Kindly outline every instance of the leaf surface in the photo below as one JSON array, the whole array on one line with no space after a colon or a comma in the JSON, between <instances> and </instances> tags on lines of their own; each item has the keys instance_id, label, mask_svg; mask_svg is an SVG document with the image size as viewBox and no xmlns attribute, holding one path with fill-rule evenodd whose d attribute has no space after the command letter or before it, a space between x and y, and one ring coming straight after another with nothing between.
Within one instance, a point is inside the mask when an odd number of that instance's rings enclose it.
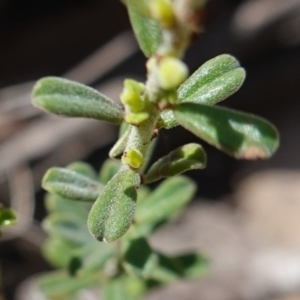
<instances>
[{"instance_id":1,"label":"leaf surface","mask_svg":"<svg viewBox=\"0 0 300 300\"><path fill-rule=\"evenodd\" d=\"M60 196L67 199L83 201L91 202L95 201L102 190L103 186L98 182L87 177L73 170L62 168L54 167L49 169L43 177L42 186L45 189L49 192Z\"/></svg>"},{"instance_id":2,"label":"leaf surface","mask_svg":"<svg viewBox=\"0 0 300 300\"><path fill-rule=\"evenodd\" d=\"M272 124L265 120L259 117L241 112L220 107L215 107L191 103L182 103L175 108L174 113L178 123L186 129L190 131L210 144L232 156L239 159L262 159L270 157L276 150L279 144L279 139L278 132Z\"/></svg>"},{"instance_id":3,"label":"leaf surface","mask_svg":"<svg viewBox=\"0 0 300 300\"><path fill-rule=\"evenodd\" d=\"M196 190L195 184L189 179L185 177L181 176L176 176L168 179L161 183L157 189L153 192L145 199L138 203L136 210L135 217L136 222L141 223L150 223L154 225L166 220L172 218L177 215L181 212L183 207L191 200Z\"/></svg>"},{"instance_id":4,"label":"leaf surface","mask_svg":"<svg viewBox=\"0 0 300 300\"><path fill-rule=\"evenodd\" d=\"M32 101L34 105L48 112L69 117L79 117L90 118L109 122L115 124L121 124L123 119L123 111L121 107L110 99L96 90L79 83L65 79L56 77L46 77L38 81L34 87L32 97Z\"/></svg>"},{"instance_id":5,"label":"leaf surface","mask_svg":"<svg viewBox=\"0 0 300 300\"><path fill-rule=\"evenodd\" d=\"M133 218L137 196L137 189L140 183L140 175L129 169L121 169L108 183L94 204L89 214L88 221L88 226L91 233L98 241L112 242L122 236L129 228Z\"/></svg>"},{"instance_id":6,"label":"leaf surface","mask_svg":"<svg viewBox=\"0 0 300 300\"><path fill-rule=\"evenodd\" d=\"M140 47L146 57L152 56L156 51L161 41L162 36L161 29L157 21L151 18L144 13L134 5L133 1L128 1L127 8L128 6L128 11L131 23L136 37Z\"/></svg>"},{"instance_id":7,"label":"leaf surface","mask_svg":"<svg viewBox=\"0 0 300 300\"><path fill-rule=\"evenodd\" d=\"M180 174L189 170L198 169L203 169L206 165L206 155L203 149L199 144L191 143L180 147L172 151L167 155L161 158L153 164L143 178L145 183L150 183L165 177L172 177Z\"/></svg>"}]
</instances>

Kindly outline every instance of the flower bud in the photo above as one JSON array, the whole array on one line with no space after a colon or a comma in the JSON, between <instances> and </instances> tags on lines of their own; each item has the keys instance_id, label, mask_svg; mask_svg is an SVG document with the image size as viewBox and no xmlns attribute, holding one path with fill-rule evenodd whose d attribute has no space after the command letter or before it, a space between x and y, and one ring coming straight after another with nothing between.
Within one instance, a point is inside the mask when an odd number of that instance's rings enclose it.
<instances>
[{"instance_id":1,"label":"flower bud","mask_svg":"<svg viewBox=\"0 0 300 300\"><path fill-rule=\"evenodd\" d=\"M131 112L139 112L143 110L144 106L144 102L142 98L141 99L141 94L144 90L144 85L140 83L133 80L127 79L124 82L124 88L120 96L121 102L125 105L129 106Z\"/></svg>"},{"instance_id":2,"label":"flower bud","mask_svg":"<svg viewBox=\"0 0 300 300\"><path fill-rule=\"evenodd\" d=\"M124 154L122 158L122 162L126 164L135 169L137 169L142 166L142 165L144 161L143 154L142 156L141 152L134 148L130 147Z\"/></svg>"},{"instance_id":3,"label":"flower bud","mask_svg":"<svg viewBox=\"0 0 300 300\"><path fill-rule=\"evenodd\" d=\"M145 112L142 112L138 113L130 113L125 116L125 121L133 125L138 125L140 124L149 118L149 114Z\"/></svg>"},{"instance_id":4,"label":"flower bud","mask_svg":"<svg viewBox=\"0 0 300 300\"><path fill-rule=\"evenodd\" d=\"M186 65L180 60L176 58L172 57L164 57L160 62L158 70L158 80L160 87L166 90L170 90L175 89L182 83L184 82L188 75L188 69Z\"/></svg>"},{"instance_id":5,"label":"flower bud","mask_svg":"<svg viewBox=\"0 0 300 300\"><path fill-rule=\"evenodd\" d=\"M171 0L152 0L150 3L150 11L153 18L160 22L163 26L168 28L173 26L175 21L175 17L172 2Z\"/></svg>"}]
</instances>

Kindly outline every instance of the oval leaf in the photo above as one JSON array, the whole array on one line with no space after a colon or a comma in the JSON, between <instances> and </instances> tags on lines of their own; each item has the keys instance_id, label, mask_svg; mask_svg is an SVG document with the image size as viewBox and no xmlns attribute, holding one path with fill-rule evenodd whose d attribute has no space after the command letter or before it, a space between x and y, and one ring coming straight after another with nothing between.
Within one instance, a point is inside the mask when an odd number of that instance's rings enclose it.
<instances>
[{"instance_id":1,"label":"oval leaf","mask_svg":"<svg viewBox=\"0 0 300 300\"><path fill-rule=\"evenodd\" d=\"M226 99L240 89L245 79L246 74L244 69L240 67L239 62L231 55L224 54L208 61L190 76L178 89L178 103L182 103L189 102L209 105L213 105ZM161 113L162 122L162 126L166 128L171 128L178 125L173 113L171 110L167 110Z\"/></svg>"},{"instance_id":2,"label":"oval leaf","mask_svg":"<svg viewBox=\"0 0 300 300\"><path fill-rule=\"evenodd\" d=\"M57 238L63 239L69 242L78 245L86 244L94 240L92 238L89 234L85 221L75 216L56 213L58 214L53 214L45 219L43 223L43 227L48 234Z\"/></svg>"},{"instance_id":3,"label":"oval leaf","mask_svg":"<svg viewBox=\"0 0 300 300\"><path fill-rule=\"evenodd\" d=\"M112 242L122 236L129 228L132 221L136 203L137 196L137 192L136 190L140 183L140 175L129 169L123 169L118 172L108 183L94 204L89 214L88 221L88 226L91 233L98 241Z\"/></svg>"},{"instance_id":4,"label":"oval leaf","mask_svg":"<svg viewBox=\"0 0 300 300\"><path fill-rule=\"evenodd\" d=\"M123 119L123 111L121 107L107 97L95 90L82 84L65 79L54 77L47 77L38 81L34 87L32 96L33 100L32 101L34 105L48 112L60 115L74 117L82 117L95 119L110 122L116 124L120 124Z\"/></svg>"},{"instance_id":5,"label":"oval leaf","mask_svg":"<svg viewBox=\"0 0 300 300\"><path fill-rule=\"evenodd\" d=\"M174 150L154 163L146 174L143 179L144 183L148 183L156 181L164 177L171 177L180 174L189 170L197 169L201 169L205 168L206 164L206 155L202 147L197 144L192 143L180 147Z\"/></svg>"},{"instance_id":6,"label":"oval leaf","mask_svg":"<svg viewBox=\"0 0 300 300\"><path fill-rule=\"evenodd\" d=\"M140 47L146 57L152 56L156 51L161 41L162 37L161 29L157 21L148 17L148 16L142 13L131 3L133 1L128 1L127 5L128 7L128 11L131 23L136 37Z\"/></svg>"},{"instance_id":7,"label":"oval leaf","mask_svg":"<svg viewBox=\"0 0 300 300\"><path fill-rule=\"evenodd\" d=\"M207 61L201 66L179 87L178 92L178 98L179 102L183 102L186 99L190 97L197 92L206 85L212 82L218 78L223 76L227 73L240 68L240 64L236 58L232 56L227 54L223 54L216 57ZM210 102L208 103L203 102L202 104L211 104Z\"/></svg>"},{"instance_id":8,"label":"oval leaf","mask_svg":"<svg viewBox=\"0 0 300 300\"><path fill-rule=\"evenodd\" d=\"M150 194L150 196L138 203L136 210L135 217L135 221L139 223L150 223L154 226L159 223L172 218L182 211L182 209L192 198L196 190L196 186L192 181L185 177L181 176L177 176L166 180L161 184L159 186L155 191Z\"/></svg>"},{"instance_id":9,"label":"oval leaf","mask_svg":"<svg viewBox=\"0 0 300 300\"><path fill-rule=\"evenodd\" d=\"M95 201L102 190L102 185L96 181L91 179L72 170L61 168L54 167L49 169L43 177L42 186L45 189L49 192L60 196L67 199L83 201Z\"/></svg>"},{"instance_id":10,"label":"oval leaf","mask_svg":"<svg viewBox=\"0 0 300 300\"><path fill-rule=\"evenodd\" d=\"M265 120L256 116L240 112L219 107L213 107L204 105L189 103L184 103L177 106L174 111L175 116L179 124L207 142L230 155L240 159L262 159L270 157L276 150L279 144L279 139L278 132L272 124Z\"/></svg>"},{"instance_id":11,"label":"oval leaf","mask_svg":"<svg viewBox=\"0 0 300 300\"><path fill-rule=\"evenodd\" d=\"M98 178L96 171L94 170L92 166L87 163L81 161L77 161L70 164L66 167L67 169L72 170L89 178L93 180L97 180Z\"/></svg>"}]
</instances>

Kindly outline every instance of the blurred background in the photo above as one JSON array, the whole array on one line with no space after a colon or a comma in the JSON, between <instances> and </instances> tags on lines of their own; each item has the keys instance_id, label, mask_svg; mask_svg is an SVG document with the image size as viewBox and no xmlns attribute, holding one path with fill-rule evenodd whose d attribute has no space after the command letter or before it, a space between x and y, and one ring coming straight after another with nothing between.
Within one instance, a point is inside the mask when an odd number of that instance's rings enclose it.
<instances>
[{"instance_id":1,"label":"blurred background","mask_svg":"<svg viewBox=\"0 0 300 300\"><path fill-rule=\"evenodd\" d=\"M281 147L271 160L250 162L234 160L205 144L208 156L208 167L203 171L193 171L188 174L198 183L198 197L180 220L167 227L153 238L153 245L168 251L183 251L188 249L201 248L211 258L212 266L208 276L198 282L178 284L153 293L148 299L245 300L300 300L300 141L299 137L300 91L300 0L208 0L203 33L193 44L184 58L192 72L207 60L223 53L230 53L238 58L247 71L247 79L240 91L221 104L226 106L260 115L274 123L281 134ZM30 102L30 93L35 81L44 76L61 76L93 86L117 101L125 77L145 79L145 58L138 48L131 31L125 8L118 0L54 0L50 1L24 0L0 0L0 202L15 209L18 216L18 225L6 231L0 242L0 299L34 299L26 297L27 285L22 283L32 275L49 270L50 266L43 260L39 249L45 237L40 225L45 213L40 185L41 179L48 166L63 166L75 160L83 160L91 163L98 170L117 136L117 128L108 124L85 120L60 118L47 115L32 106ZM160 134L156 158L185 143L198 140L179 127Z\"/></svg>"}]
</instances>

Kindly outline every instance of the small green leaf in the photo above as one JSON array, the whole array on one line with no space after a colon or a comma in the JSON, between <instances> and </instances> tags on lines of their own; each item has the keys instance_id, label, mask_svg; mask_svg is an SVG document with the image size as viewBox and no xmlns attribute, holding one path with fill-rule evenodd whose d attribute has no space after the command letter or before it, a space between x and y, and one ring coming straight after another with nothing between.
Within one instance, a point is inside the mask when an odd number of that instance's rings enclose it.
<instances>
[{"instance_id":1,"label":"small green leaf","mask_svg":"<svg viewBox=\"0 0 300 300\"><path fill-rule=\"evenodd\" d=\"M123 117L123 109L117 104L102 94L95 90L82 84L65 79L54 77L47 77L38 81L34 87L33 92L33 104L38 107L49 112L60 115L74 117L82 117L95 119L105 121L116 124L122 123Z\"/></svg>"},{"instance_id":2,"label":"small green leaf","mask_svg":"<svg viewBox=\"0 0 300 300\"><path fill-rule=\"evenodd\" d=\"M189 170L197 169L201 169L205 168L206 164L206 155L202 147L197 144L192 143L180 147L171 152L154 163L144 177L143 180L144 183L148 183L153 182L165 177L172 177L176 175L180 174Z\"/></svg>"},{"instance_id":3,"label":"small green leaf","mask_svg":"<svg viewBox=\"0 0 300 300\"><path fill-rule=\"evenodd\" d=\"M161 29L157 21L148 17L148 16L142 13L131 3L133 1L128 1L127 5L128 7L128 11L131 23L136 37L138 41L140 47L146 57L150 57L150 56L154 55L157 49L160 44L162 37Z\"/></svg>"},{"instance_id":4,"label":"small green leaf","mask_svg":"<svg viewBox=\"0 0 300 300\"><path fill-rule=\"evenodd\" d=\"M184 103L177 106L174 111L175 116L179 124L207 142L230 155L240 159L262 159L270 157L274 153L278 147L279 141L278 133L274 126L267 121L256 116L240 112L219 107L214 107L191 103Z\"/></svg>"},{"instance_id":5,"label":"small green leaf","mask_svg":"<svg viewBox=\"0 0 300 300\"><path fill-rule=\"evenodd\" d=\"M122 236L129 228L133 218L137 196L137 189L140 183L140 175L129 169L121 169L108 183L94 204L89 214L88 221L88 226L91 233L98 241L112 242Z\"/></svg>"},{"instance_id":6,"label":"small green leaf","mask_svg":"<svg viewBox=\"0 0 300 300\"><path fill-rule=\"evenodd\" d=\"M166 180L153 192L147 198L142 201L138 203L136 210L135 217L136 222L143 223L150 223L155 225L159 223L175 216L179 214L184 206L191 200L196 190L196 185L192 181L185 177L181 176L177 176Z\"/></svg>"},{"instance_id":7,"label":"small green leaf","mask_svg":"<svg viewBox=\"0 0 300 300\"><path fill-rule=\"evenodd\" d=\"M245 79L246 74L244 69L240 67L239 62L232 56L224 54L208 61L204 64L187 79L178 89L178 103L184 103L189 102L209 105L213 105L228 98L230 96L239 90ZM165 110L161 115L163 128L171 128L177 126L178 124L172 110Z\"/></svg>"},{"instance_id":8,"label":"small green leaf","mask_svg":"<svg viewBox=\"0 0 300 300\"><path fill-rule=\"evenodd\" d=\"M92 166L87 163L79 161L69 164L66 168L72 170L93 180L98 180L98 177L96 172L93 168Z\"/></svg>"},{"instance_id":9,"label":"small green leaf","mask_svg":"<svg viewBox=\"0 0 300 300\"><path fill-rule=\"evenodd\" d=\"M7 208L4 208L0 203L0 227L11 226L15 224L16 224L16 217L14 213L11 209Z\"/></svg>"},{"instance_id":10,"label":"small green leaf","mask_svg":"<svg viewBox=\"0 0 300 300\"><path fill-rule=\"evenodd\" d=\"M181 279L197 279L206 274L209 269L209 261L202 254L198 253L192 253L173 257L169 257L162 254L159 255L159 264L152 274L152 278L165 283L170 283L176 280Z\"/></svg>"},{"instance_id":11,"label":"small green leaf","mask_svg":"<svg viewBox=\"0 0 300 300\"><path fill-rule=\"evenodd\" d=\"M103 188L101 184L96 181L91 179L72 170L61 168L54 167L49 169L43 177L42 186L45 189L49 192L71 200L88 201L92 202L96 200Z\"/></svg>"},{"instance_id":12,"label":"small green leaf","mask_svg":"<svg viewBox=\"0 0 300 300\"><path fill-rule=\"evenodd\" d=\"M126 128L126 129L119 138L112 148L109 153L109 157L111 158L120 159L126 147L127 143L131 130L132 126L131 125ZM124 129L124 126L123 127Z\"/></svg>"},{"instance_id":13,"label":"small green leaf","mask_svg":"<svg viewBox=\"0 0 300 300\"><path fill-rule=\"evenodd\" d=\"M186 100L195 95L201 95L205 94L201 90L207 85L213 82L219 78L223 78L224 81L229 81L226 83L236 87L231 90L238 90L244 80L245 76L245 72L240 70L240 65L236 58L232 56L227 54L223 54L216 57L210 60L205 63L197 70L179 87L178 92L178 99L179 103L184 102L190 102ZM212 105L216 103L213 98L207 98L199 101L199 103ZM221 89L218 85L222 84L225 89L229 89L224 82L223 84L221 79L216 82L219 84L213 84L217 89ZM240 75L235 77L229 76L232 72L238 71ZM228 74L229 79L226 79L226 74ZM205 89L207 94L209 91L209 89Z\"/></svg>"},{"instance_id":14,"label":"small green leaf","mask_svg":"<svg viewBox=\"0 0 300 300\"><path fill-rule=\"evenodd\" d=\"M100 182L102 182L104 184L108 183L113 176L118 172L121 166L121 165L120 161L112 159L107 159L102 166L100 172L99 176Z\"/></svg>"},{"instance_id":15,"label":"small green leaf","mask_svg":"<svg viewBox=\"0 0 300 300\"><path fill-rule=\"evenodd\" d=\"M158 262L158 259L156 253L152 251L152 250L146 239L142 237L137 238L129 240L124 254L124 258L123 265L125 269L128 273L141 278L145 279L149 277L156 266Z\"/></svg>"},{"instance_id":16,"label":"small green leaf","mask_svg":"<svg viewBox=\"0 0 300 300\"><path fill-rule=\"evenodd\" d=\"M88 231L85 221L75 216L57 213L58 214L52 214L43 221L43 227L48 234L57 238L63 239L71 243L78 245L84 244L93 241Z\"/></svg>"},{"instance_id":17,"label":"small green leaf","mask_svg":"<svg viewBox=\"0 0 300 300\"><path fill-rule=\"evenodd\" d=\"M45 242L42 247L42 251L43 255L51 265L58 268L62 268L67 267L72 257L73 252L76 248L75 244L69 242L63 239L55 237L49 237Z\"/></svg>"},{"instance_id":18,"label":"small green leaf","mask_svg":"<svg viewBox=\"0 0 300 300\"><path fill-rule=\"evenodd\" d=\"M80 277L70 277L66 271L56 271L40 276L38 280L38 284L41 290L47 297L47 299L76 299L74 295L81 290L95 285L99 285L100 277L97 273L87 275Z\"/></svg>"}]
</instances>

